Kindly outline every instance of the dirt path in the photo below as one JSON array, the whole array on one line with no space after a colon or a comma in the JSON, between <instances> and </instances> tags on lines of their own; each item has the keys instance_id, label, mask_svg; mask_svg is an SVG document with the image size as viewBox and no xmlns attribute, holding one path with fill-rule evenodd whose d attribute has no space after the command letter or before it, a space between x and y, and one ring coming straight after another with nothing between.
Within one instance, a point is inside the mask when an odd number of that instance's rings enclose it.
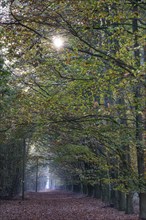
<instances>
[{"instance_id":1,"label":"dirt path","mask_svg":"<svg viewBox=\"0 0 146 220\"><path fill-rule=\"evenodd\" d=\"M11 201L0 201L0 220L138 220L138 217L135 215L126 215L122 212L118 212L117 210L112 208L108 208L99 200L87 197L84 197L80 195L58 191L50 191L52 192L34 193L27 193L26 198L23 202L19 199Z\"/></svg>"}]
</instances>

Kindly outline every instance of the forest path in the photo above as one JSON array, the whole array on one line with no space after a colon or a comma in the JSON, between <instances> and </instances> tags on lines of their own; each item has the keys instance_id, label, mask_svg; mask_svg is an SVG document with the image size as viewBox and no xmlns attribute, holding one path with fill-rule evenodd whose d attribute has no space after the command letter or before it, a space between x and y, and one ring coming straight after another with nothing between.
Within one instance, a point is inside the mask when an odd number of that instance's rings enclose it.
<instances>
[{"instance_id":1,"label":"forest path","mask_svg":"<svg viewBox=\"0 0 146 220\"><path fill-rule=\"evenodd\" d=\"M4 200L0 200L0 220L138 220L138 216L134 215L125 215L124 212L120 212L115 209L106 207L104 203L99 200L93 198L87 197L77 194L61 191L51 191L47 192L43 192L35 193L32 192L26 193L26 198L23 202L20 198L8 201Z\"/></svg>"}]
</instances>

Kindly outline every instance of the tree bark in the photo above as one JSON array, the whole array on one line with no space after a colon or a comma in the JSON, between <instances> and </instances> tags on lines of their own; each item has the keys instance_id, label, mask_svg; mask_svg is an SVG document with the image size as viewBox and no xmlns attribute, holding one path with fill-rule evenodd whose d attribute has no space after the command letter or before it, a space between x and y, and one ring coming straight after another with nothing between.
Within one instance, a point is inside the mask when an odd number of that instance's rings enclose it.
<instances>
[{"instance_id":1,"label":"tree bark","mask_svg":"<svg viewBox=\"0 0 146 220\"><path fill-rule=\"evenodd\" d=\"M22 200L24 200L25 185L25 172L26 158L26 142L24 138L23 143L23 160L22 173Z\"/></svg>"},{"instance_id":2,"label":"tree bark","mask_svg":"<svg viewBox=\"0 0 146 220\"><path fill-rule=\"evenodd\" d=\"M128 193L126 196L126 208L125 213L128 214L133 214L134 210L133 209L133 193Z\"/></svg>"},{"instance_id":3,"label":"tree bark","mask_svg":"<svg viewBox=\"0 0 146 220\"><path fill-rule=\"evenodd\" d=\"M36 158L36 185L35 192L38 192L38 158Z\"/></svg>"},{"instance_id":4,"label":"tree bark","mask_svg":"<svg viewBox=\"0 0 146 220\"><path fill-rule=\"evenodd\" d=\"M146 193L140 193L139 197L140 195L140 220L146 220Z\"/></svg>"},{"instance_id":5,"label":"tree bark","mask_svg":"<svg viewBox=\"0 0 146 220\"><path fill-rule=\"evenodd\" d=\"M140 84L138 84L135 89L136 107L136 138L137 144L136 142L137 148L137 152L138 168L139 178L140 182L145 176L145 167L144 148L146 148L142 146L143 138L144 138L143 119L142 114L138 111L142 109L139 109L140 101L142 101L143 91L144 88L140 88L143 86ZM134 16L132 24L132 26L134 37L134 45L135 51L134 49L135 64L138 66L136 67L140 67L140 53L138 39L138 15L139 11L138 10L138 6L139 0L133 0L133 10ZM145 188L139 183L140 192L139 194L140 202L139 200L140 210L140 219L142 220L146 220L146 191L142 188Z\"/></svg>"}]
</instances>

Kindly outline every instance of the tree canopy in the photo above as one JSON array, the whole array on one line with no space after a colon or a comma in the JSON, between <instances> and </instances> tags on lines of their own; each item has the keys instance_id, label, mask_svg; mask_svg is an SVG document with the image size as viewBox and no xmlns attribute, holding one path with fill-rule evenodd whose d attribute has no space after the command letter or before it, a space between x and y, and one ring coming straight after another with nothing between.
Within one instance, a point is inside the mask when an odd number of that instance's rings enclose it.
<instances>
[{"instance_id":1,"label":"tree canopy","mask_svg":"<svg viewBox=\"0 0 146 220\"><path fill-rule=\"evenodd\" d=\"M135 0L81 1L65 1L61 0L43 1L27 1L23 0L19 1L12 0L7 2L6 7L8 12L0 22L1 26L2 45L1 78L0 84L2 101L1 119L3 123L0 130L4 141L13 139L18 140L27 138L33 142L43 143L40 148L46 151L51 159L50 166L67 184L73 184L98 185L103 184L103 190L108 186L115 190L128 194L135 191L141 193L145 193L145 174L146 170L145 163L145 103L146 35L145 5L144 1ZM62 45L58 49L53 43L54 38L62 39ZM141 216L146 216L145 211L141 208Z\"/></svg>"}]
</instances>

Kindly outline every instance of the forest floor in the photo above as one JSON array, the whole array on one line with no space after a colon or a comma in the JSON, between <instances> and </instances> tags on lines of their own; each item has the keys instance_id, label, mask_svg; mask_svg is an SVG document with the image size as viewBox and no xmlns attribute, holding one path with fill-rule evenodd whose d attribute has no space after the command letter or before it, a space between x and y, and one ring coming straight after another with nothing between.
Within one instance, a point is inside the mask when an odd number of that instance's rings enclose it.
<instances>
[{"instance_id":1,"label":"forest floor","mask_svg":"<svg viewBox=\"0 0 146 220\"><path fill-rule=\"evenodd\" d=\"M0 200L0 220L138 220L138 215L127 215L122 212L117 211L116 209L107 207L106 205L99 200L81 195L62 191L51 191L47 192L43 192L35 193L32 192L26 193L24 202L21 198L17 198L13 200Z\"/></svg>"}]
</instances>

